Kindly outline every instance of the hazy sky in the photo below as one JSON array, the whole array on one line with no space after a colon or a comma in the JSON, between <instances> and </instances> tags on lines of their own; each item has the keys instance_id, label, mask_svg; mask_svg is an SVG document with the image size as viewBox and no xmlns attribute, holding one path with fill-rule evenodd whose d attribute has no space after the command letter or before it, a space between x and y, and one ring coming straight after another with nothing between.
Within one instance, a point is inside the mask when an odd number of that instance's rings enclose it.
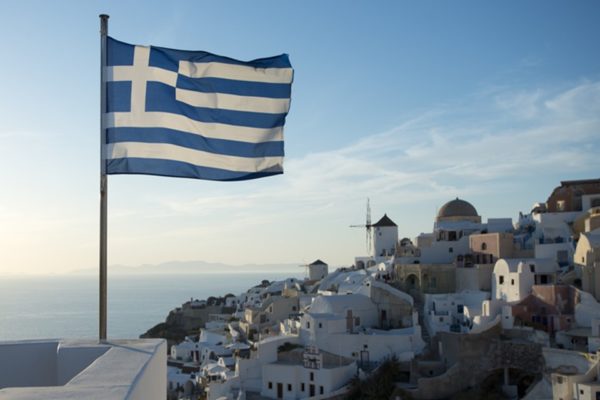
<instances>
[{"instance_id":1,"label":"hazy sky","mask_svg":"<svg viewBox=\"0 0 600 400\"><path fill-rule=\"evenodd\" d=\"M99 145L99 13L110 14L109 35L129 43L207 51L244 60L288 53L295 70L292 103L285 130L285 175L258 180L228 183L144 176L110 176L109 181L109 264L135 265L176 260L201 260L237 263L311 262L318 257L334 265L351 264L353 256L365 253L364 231L347 226L364 222L366 198L370 196L374 221L386 213L398 224L401 237L431 230L437 208L457 196L472 202L483 217L515 217L537 201L544 201L560 180L600 178L600 2L510 1L497 2L335 1L113 1L7 1L2 3L0 82L0 273L50 273L97 266L98 261Z\"/></svg>"}]
</instances>

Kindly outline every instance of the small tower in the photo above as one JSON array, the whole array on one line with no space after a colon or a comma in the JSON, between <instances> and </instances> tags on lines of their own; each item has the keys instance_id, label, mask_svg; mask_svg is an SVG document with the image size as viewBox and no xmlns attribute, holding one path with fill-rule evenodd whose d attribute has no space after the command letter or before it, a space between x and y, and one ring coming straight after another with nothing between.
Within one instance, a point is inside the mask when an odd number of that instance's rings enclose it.
<instances>
[{"instance_id":1,"label":"small tower","mask_svg":"<svg viewBox=\"0 0 600 400\"><path fill-rule=\"evenodd\" d=\"M375 257L394 256L396 244L398 241L398 226L385 214L379 221L372 225L372 231L373 253L369 256Z\"/></svg>"},{"instance_id":2,"label":"small tower","mask_svg":"<svg viewBox=\"0 0 600 400\"><path fill-rule=\"evenodd\" d=\"M319 259L308 265L309 280L313 281L314 280L320 280L328 275L328 265Z\"/></svg>"}]
</instances>

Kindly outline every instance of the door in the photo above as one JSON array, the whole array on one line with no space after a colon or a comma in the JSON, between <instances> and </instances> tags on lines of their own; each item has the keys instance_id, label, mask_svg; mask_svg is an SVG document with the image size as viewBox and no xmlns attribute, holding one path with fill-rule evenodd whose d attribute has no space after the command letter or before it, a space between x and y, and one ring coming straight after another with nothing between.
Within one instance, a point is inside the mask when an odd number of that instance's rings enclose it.
<instances>
[{"instance_id":1,"label":"door","mask_svg":"<svg viewBox=\"0 0 600 400\"><path fill-rule=\"evenodd\" d=\"M281 383L277 383L277 397L278 399L282 399L283 397L283 384Z\"/></svg>"},{"instance_id":2,"label":"door","mask_svg":"<svg viewBox=\"0 0 600 400\"><path fill-rule=\"evenodd\" d=\"M353 332L353 324L354 322L352 310L347 310L346 317L346 326L347 332Z\"/></svg>"},{"instance_id":3,"label":"door","mask_svg":"<svg viewBox=\"0 0 600 400\"><path fill-rule=\"evenodd\" d=\"M309 395L310 397L314 397L315 395L315 386L314 384L310 384L309 387Z\"/></svg>"}]
</instances>

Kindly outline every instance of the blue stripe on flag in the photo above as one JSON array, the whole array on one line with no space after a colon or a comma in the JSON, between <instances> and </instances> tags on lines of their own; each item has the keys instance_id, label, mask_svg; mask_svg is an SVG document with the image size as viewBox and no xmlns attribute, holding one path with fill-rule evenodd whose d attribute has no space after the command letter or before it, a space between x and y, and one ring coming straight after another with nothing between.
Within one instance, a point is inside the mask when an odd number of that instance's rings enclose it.
<instances>
[{"instance_id":1,"label":"blue stripe on flag","mask_svg":"<svg viewBox=\"0 0 600 400\"><path fill-rule=\"evenodd\" d=\"M110 66L129 65L133 65L134 47L136 46L122 42L109 37L107 39L107 65Z\"/></svg>"},{"instance_id":2,"label":"blue stripe on flag","mask_svg":"<svg viewBox=\"0 0 600 400\"><path fill-rule=\"evenodd\" d=\"M131 95L132 81L117 81L115 82L107 82L107 98L108 100L106 106L107 112L127 112L131 111Z\"/></svg>"},{"instance_id":3,"label":"blue stripe on flag","mask_svg":"<svg viewBox=\"0 0 600 400\"><path fill-rule=\"evenodd\" d=\"M177 88L192 90L205 93L212 93L214 92L246 96L277 98L289 98L291 95L291 84L268 83L245 81L240 81L218 78L192 78L181 75L178 75Z\"/></svg>"},{"instance_id":4,"label":"blue stripe on flag","mask_svg":"<svg viewBox=\"0 0 600 400\"><path fill-rule=\"evenodd\" d=\"M284 145L282 141L278 141L258 143L250 143L220 139L208 138L199 135L170 129L160 128L145 128L124 127L120 128L111 128L107 130L107 143L128 142L157 143L166 143L202 151L218 154L245 157L275 157L284 155Z\"/></svg>"},{"instance_id":5,"label":"blue stripe on flag","mask_svg":"<svg viewBox=\"0 0 600 400\"><path fill-rule=\"evenodd\" d=\"M150 54L150 66L158 67L172 71L177 72L179 67L179 61L188 61L198 63L218 62L228 64L248 66L256 68L291 68L288 54L283 54L273 57L257 59L249 61L241 61L203 51L192 51L178 50L152 46Z\"/></svg>"},{"instance_id":6,"label":"blue stripe on flag","mask_svg":"<svg viewBox=\"0 0 600 400\"><path fill-rule=\"evenodd\" d=\"M176 161L157 159L127 158L107 160L107 174L147 174L174 177L182 177L220 181L234 181L255 179L284 173L281 169L257 172L239 172L220 169L197 166L187 163Z\"/></svg>"},{"instance_id":7,"label":"blue stripe on flag","mask_svg":"<svg viewBox=\"0 0 600 400\"><path fill-rule=\"evenodd\" d=\"M199 107L195 107L176 100L174 87L158 82L151 81L147 83L146 94L146 111L153 112L165 112L183 115L189 118L197 121L260 128L272 128L284 125L286 114L272 114L231 110Z\"/></svg>"}]
</instances>

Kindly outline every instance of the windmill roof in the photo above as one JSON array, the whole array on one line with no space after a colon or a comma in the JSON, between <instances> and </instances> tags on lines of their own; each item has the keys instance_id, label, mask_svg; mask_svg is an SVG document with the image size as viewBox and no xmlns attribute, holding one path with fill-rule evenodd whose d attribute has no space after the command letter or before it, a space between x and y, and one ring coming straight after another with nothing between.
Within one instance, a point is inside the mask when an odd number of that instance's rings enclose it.
<instances>
[{"instance_id":1,"label":"windmill roof","mask_svg":"<svg viewBox=\"0 0 600 400\"><path fill-rule=\"evenodd\" d=\"M390 226L394 227L398 226L386 215L388 214L384 214L384 215L379 221L372 225L374 227L386 227L384 226L390 227Z\"/></svg>"},{"instance_id":2,"label":"windmill roof","mask_svg":"<svg viewBox=\"0 0 600 400\"><path fill-rule=\"evenodd\" d=\"M310 264L309 264L310 266L317 265L327 265L326 263L319 259L317 259L317 260L313 262Z\"/></svg>"}]
</instances>

